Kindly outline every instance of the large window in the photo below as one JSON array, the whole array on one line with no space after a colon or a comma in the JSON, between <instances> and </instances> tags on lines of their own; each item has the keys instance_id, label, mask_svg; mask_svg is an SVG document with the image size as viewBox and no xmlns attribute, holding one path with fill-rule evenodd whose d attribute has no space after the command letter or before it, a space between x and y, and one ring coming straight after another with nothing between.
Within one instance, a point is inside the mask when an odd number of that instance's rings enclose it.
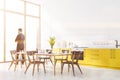
<instances>
[{"instance_id":1,"label":"large window","mask_svg":"<svg viewBox=\"0 0 120 80\"><path fill-rule=\"evenodd\" d=\"M39 16L39 6L37 5L31 4L29 3L25 4L27 5L26 8L26 14L28 15ZM31 11L31 9L32 9L32 10Z\"/></svg>"},{"instance_id":2,"label":"large window","mask_svg":"<svg viewBox=\"0 0 120 80\"><path fill-rule=\"evenodd\" d=\"M20 0L6 0L6 9L12 11L23 13L24 13L24 2Z\"/></svg>"},{"instance_id":3,"label":"large window","mask_svg":"<svg viewBox=\"0 0 120 80\"><path fill-rule=\"evenodd\" d=\"M4 4L4 0L0 0L0 45L1 43L0 50L0 62L6 61L10 61L11 60L10 51L11 50L16 50L17 42L16 44L15 39L18 33L18 28L22 28L23 30L23 34L24 34L26 38L25 43L26 41L25 48L27 50L35 50L37 48L37 44L39 44L36 42L40 42L37 40L39 40L38 36L37 36L39 32L36 31L40 31L38 29L38 27L40 27L39 23L40 21L40 7L39 5L32 2L29 2L25 0L5 0L5 2Z\"/></svg>"},{"instance_id":4,"label":"large window","mask_svg":"<svg viewBox=\"0 0 120 80\"><path fill-rule=\"evenodd\" d=\"M4 0L0 0L0 9L3 9L4 7Z\"/></svg>"},{"instance_id":5,"label":"large window","mask_svg":"<svg viewBox=\"0 0 120 80\"><path fill-rule=\"evenodd\" d=\"M36 34L38 25L39 22L39 19L34 18L30 17L27 17L26 20L27 21L26 24L26 36L27 34L26 38L26 42L27 40L26 45L26 50L36 50L37 46L37 32Z\"/></svg>"},{"instance_id":6,"label":"large window","mask_svg":"<svg viewBox=\"0 0 120 80\"><path fill-rule=\"evenodd\" d=\"M6 59L10 60L9 59L9 55L10 57L9 50L17 49L16 48L16 46L15 39L18 33L18 28L20 28L24 29L24 16L22 15L10 13L6 13L6 36L7 34L6 39L6 46L7 44L6 48L6 52L7 50L6 55ZM23 30L23 32L24 32L24 31Z\"/></svg>"}]
</instances>

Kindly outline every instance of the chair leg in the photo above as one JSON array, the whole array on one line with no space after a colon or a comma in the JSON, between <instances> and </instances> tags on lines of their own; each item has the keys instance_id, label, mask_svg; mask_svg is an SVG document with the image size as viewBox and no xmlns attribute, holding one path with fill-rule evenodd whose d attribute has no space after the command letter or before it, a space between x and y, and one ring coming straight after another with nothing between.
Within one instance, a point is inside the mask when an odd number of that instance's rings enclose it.
<instances>
[{"instance_id":1,"label":"chair leg","mask_svg":"<svg viewBox=\"0 0 120 80\"><path fill-rule=\"evenodd\" d=\"M74 67L73 63L72 66L73 74L75 77Z\"/></svg>"},{"instance_id":2,"label":"chair leg","mask_svg":"<svg viewBox=\"0 0 120 80\"><path fill-rule=\"evenodd\" d=\"M81 73L82 74L83 74L81 69L79 65L80 64L77 64L78 68Z\"/></svg>"},{"instance_id":3,"label":"chair leg","mask_svg":"<svg viewBox=\"0 0 120 80\"><path fill-rule=\"evenodd\" d=\"M61 60L61 75L62 73L62 66L63 64Z\"/></svg>"},{"instance_id":4,"label":"chair leg","mask_svg":"<svg viewBox=\"0 0 120 80\"><path fill-rule=\"evenodd\" d=\"M30 65L30 63L29 63L24 73L26 73Z\"/></svg>"},{"instance_id":5,"label":"chair leg","mask_svg":"<svg viewBox=\"0 0 120 80\"><path fill-rule=\"evenodd\" d=\"M70 64L68 64L68 71L69 73Z\"/></svg>"},{"instance_id":6,"label":"chair leg","mask_svg":"<svg viewBox=\"0 0 120 80\"><path fill-rule=\"evenodd\" d=\"M37 69L39 73L39 64L37 64Z\"/></svg>"},{"instance_id":7,"label":"chair leg","mask_svg":"<svg viewBox=\"0 0 120 80\"><path fill-rule=\"evenodd\" d=\"M43 65L45 74L46 73L45 64L44 62Z\"/></svg>"},{"instance_id":8,"label":"chair leg","mask_svg":"<svg viewBox=\"0 0 120 80\"><path fill-rule=\"evenodd\" d=\"M8 71L10 69L14 62L13 60L10 65Z\"/></svg>"},{"instance_id":9,"label":"chair leg","mask_svg":"<svg viewBox=\"0 0 120 80\"><path fill-rule=\"evenodd\" d=\"M32 76L34 76L35 64L33 64L33 69Z\"/></svg>"},{"instance_id":10,"label":"chair leg","mask_svg":"<svg viewBox=\"0 0 120 80\"><path fill-rule=\"evenodd\" d=\"M17 63L19 62L16 62L15 64L14 73L16 70L16 68L18 64Z\"/></svg>"},{"instance_id":11,"label":"chair leg","mask_svg":"<svg viewBox=\"0 0 120 80\"><path fill-rule=\"evenodd\" d=\"M21 61L21 67L22 69L22 64L23 64Z\"/></svg>"},{"instance_id":12,"label":"chair leg","mask_svg":"<svg viewBox=\"0 0 120 80\"><path fill-rule=\"evenodd\" d=\"M27 69L27 64L25 60L25 65Z\"/></svg>"},{"instance_id":13,"label":"chair leg","mask_svg":"<svg viewBox=\"0 0 120 80\"><path fill-rule=\"evenodd\" d=\"M54 63L54 76L56 73L56 66L57 60L55 60Z\"/></svg>"},{"instance_id":14,"label":"chair leg","mask_svg":"<svg viewBox=\"0 0 120 80\"><path fill-rule=\"evenodd\" d=\"M50 60L53 66L53 64L52 59L50 57Z\"/></svg>"},{"instance_id":15,"label":"chair leg","mask_svg":"<svg viewBox=\"0 0 120 80\"><path fill-rule=\"evenodd\" d=\"M57 60L55 60L54 64L56 67Z\"/></svg>"},{"instance_id":16,"label":"chair leg","mask_svg":"<svg viewBox=\"0 0 120 80\"><path fill-rule=\"evenodd\" d=\"M64 63L61 63L61 75L63 72Z\"/></svg>"}]
</instances>

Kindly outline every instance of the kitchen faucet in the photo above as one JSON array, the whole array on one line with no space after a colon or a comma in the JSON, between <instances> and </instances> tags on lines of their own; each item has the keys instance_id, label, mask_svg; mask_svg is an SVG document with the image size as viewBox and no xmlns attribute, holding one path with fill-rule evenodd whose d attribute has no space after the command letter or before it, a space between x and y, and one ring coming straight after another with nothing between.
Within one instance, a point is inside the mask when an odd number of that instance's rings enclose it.
<instances>
[{"instance_id":1,"label":"kitchen faucet","mask_svg":"<svg viewBox=\"0 0 120 80\"><path fill-rule=\"evenodd\" d=\"M118 40L115 40L116 44L117 45L115 45L117 49L120 45L118 44Z\"/></svg>"}]
</instances>

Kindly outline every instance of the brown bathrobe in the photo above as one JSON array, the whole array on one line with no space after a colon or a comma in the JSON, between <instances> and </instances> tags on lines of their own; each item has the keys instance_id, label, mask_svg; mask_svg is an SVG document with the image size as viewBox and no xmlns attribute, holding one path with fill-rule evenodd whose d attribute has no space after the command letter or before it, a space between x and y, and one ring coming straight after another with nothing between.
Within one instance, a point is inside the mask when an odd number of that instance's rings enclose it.
<instances>
[{"instance_id":1,"label":"brown bathrobe","mask_svg":"<svg viewBox=\"0 0 120 80\"><path fill-rule=\"evenodd\" d=\"M17 52L24 51L24 44L25 36L21 33L19 33L16 38L15 41L16 43L17 41L17 46L16 50ZM25 59L25 55L22 54L22 59ZM20 58L19 57L19 54L17 54L16 59ZM23 61L22 64L24 63Z\"/></svg>"}]
</instances>

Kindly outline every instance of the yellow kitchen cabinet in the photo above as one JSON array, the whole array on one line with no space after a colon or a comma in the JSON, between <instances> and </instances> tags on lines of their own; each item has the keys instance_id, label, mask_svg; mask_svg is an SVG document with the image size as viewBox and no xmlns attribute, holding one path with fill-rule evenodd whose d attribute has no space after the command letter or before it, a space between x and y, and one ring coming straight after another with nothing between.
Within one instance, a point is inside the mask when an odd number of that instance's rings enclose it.
<instances>
[{"instance_id":1,"label":"yellow kitchen cabinet","mask_svg":"<svg viewBox=\"0 0 120 80\"><path fill-rule=\"evenodd\" d=\"M100 55L101 53L100 60L101 60L100 65L103 66L108 67L110 63L110 59L109 61L110 57L109 59L110 55L110 49L106 48L102 48L104 49L100 49Z\"/></svg>"},{"instance_id":2,"label":"yellow kitchen cabinet","mask_svg":"<svg viewBox=\"0 0 120 80\"><path fill-rule=\"evenodd\" d=\"M120 67L120 49L111 49L110 58L110 67Z\"/></svg>"},{"instance_id":3,"label":"yellow kitchen cabinet","mask_svg":"<svg viewBox=\"0 0 120 80\"><path fill-rule=\"evenodd\" d=\"M101 61L102 54L100 49L90 49L92 48L86 50L85 48L85 63L91 65L101 65L102 59Z\"/></svg>"},{"instance_id":4,"label":"yellow kitchen cabinet","mask_svg":"<svg viewBox=\"0 0 120 80\"><path fill-rule=\"evenodd\" d=\"M84 49L84 63L83 64L93 65L96 66L109 67L120 68L120 49L114 48L88 48Z\"/></svg>"},{"instance_id":5,"label":"yellow kitchen cabinet","mask_svg":"<svg viewBox=\"0 0 120 80\"><path fill-rule=\"evenodd\" d=\"M83 50L85 51L85 62L86 64L95 65L101 65L101 57L102 55L100 53L100 49L94 49L91 48Z\"/></svg>"}]
</instances>

